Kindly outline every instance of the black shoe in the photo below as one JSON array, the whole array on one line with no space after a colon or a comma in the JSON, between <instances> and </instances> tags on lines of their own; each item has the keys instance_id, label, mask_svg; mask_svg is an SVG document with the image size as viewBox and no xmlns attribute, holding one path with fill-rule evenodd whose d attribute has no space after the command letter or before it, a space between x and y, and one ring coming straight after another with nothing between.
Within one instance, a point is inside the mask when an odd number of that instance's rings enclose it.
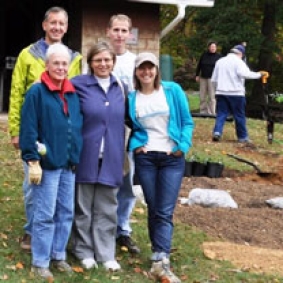
<instances>
[{"instance_id":1,"label":"black shoe","mask_svg":"<svg viewBox=\"0 0 283 283\"><path fill-rule=\"evenodd\" d=\"M220 135L213 135L212 140L212 141L216 142L220 141L221 138Z\"/></svg>"},{"instance_id":2,"label":"black shoe","mask_svg":"<svg viewBox=\"0 0 283 283\"><path fill-rule=\"evenodd\" d=\"M121 248L125 247L128 251L129 252L133 254L137 254L140 253L140 249L138 247L130 237L125 235L120 235L116 240L117 246L118 244Z\"/></svg>"},{"instance_id":3,"label":"black shoe","mask_svg":"<svg viewBox=\"0 0 283 283\"><path fill-rule=\"evenodd\" d=\"M20 246L23 250L27 251L31 251L31 235L27 234L23 234L25 235L21 238L20 242Z\"/></svg>"}]
</instances>

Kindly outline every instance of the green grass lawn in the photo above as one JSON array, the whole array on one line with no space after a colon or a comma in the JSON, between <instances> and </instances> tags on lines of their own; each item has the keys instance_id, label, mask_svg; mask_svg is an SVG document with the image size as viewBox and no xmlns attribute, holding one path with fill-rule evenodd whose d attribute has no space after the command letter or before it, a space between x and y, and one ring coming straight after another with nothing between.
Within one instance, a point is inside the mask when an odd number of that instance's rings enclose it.
<instances>
[{"instance_id":1,"label":"green grass lawn","mask_svg":"<svg viewBox=\"0 0 283 283\"><path fill-rule=\"evenodd\" d=\"M23 232L22 228L25 221L22 196L22 182L23 178L22 165L18 152L15 151L9 143L6 124L0 122L0 205L1 209L0 218L0 281L6 282L17 283L40 282L38 279L34 278L30 272L30 254L23 253L19 246L19 239ZM201 231L199 231L187 225L176 223L173 244L173 249L171 260L174 271L182 280L182 282L199 283L217 282L220 283L242 283L246 282L253 283L283 282L283 278L272 276L268 276L258 275L247 272L240 272L228 262L223 262L206 259L203 254L201 246L203 242L211 239ZM147 232L146 215L146 208L138 204L135 210L132 218L133 224L134 237L142 249L142 253L136 257L132 257L127 253L117 249L117 258L121 264L122 271L115 273L106 273L101 266L98 270L85 271L81 269L78 261L69 254L68 260L76 271L72 276L68 277L64 274L54 271L55 278L55 282L71 282L75 283L82 282L99 282L104 283L111 282L140 283L153 282L148 276L148 272L150 265L149 257L151 253ZM196 121L197 129L201 129L212 126L213 120L200 119ZM249 125L252 126L252 137L256 136L256 132L260 130L260 123L249 120ZM222 145L213 147L213 156L222 156ZM205 152L205 146L197 142L193 150L197 152ZM225 161L228 167L230 161ZM198 135L198 130L196 131L196 138ZM275 148L279 150L280 146Z\"/></svg>"},{"instance_id":2,"label":"green grass lawn","mask_svg":"<svg viewBox=\"0 0 283 283\"><path fill-rule=\"evenodd\" d=\"M199 110L199 95L197 94L191 94L189 91L188 93L188 97L190 108L191 111L194 112L198 112Z\"/></svg>"}]
</instances>

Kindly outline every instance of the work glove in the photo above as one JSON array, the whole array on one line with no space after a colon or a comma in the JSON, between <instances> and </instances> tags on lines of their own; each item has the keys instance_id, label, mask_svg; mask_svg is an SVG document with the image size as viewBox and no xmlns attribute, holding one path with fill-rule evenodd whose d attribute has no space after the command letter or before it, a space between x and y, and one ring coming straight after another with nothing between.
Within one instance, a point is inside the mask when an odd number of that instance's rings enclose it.
<instances>
[{"instance_id":1,"label":"work glove","mask_svg":"<svg viewBox=\"0 0 283 283\"><path fill-rule=\"evenodd\" d=\"M268 76L269 78L269 72L265 71L260 71L263 84L264 83L268 82L267 81Z\"/></svg>"},{"instance_id":2,"label":"work glove","mask_svg":"<svg viewBox=\"0 0 283 283\"><path fill-rule=\"evenodd\" d=\"M30 161L28 162L29 168L29 184L34 184L39 185L41 181L42 175L42 169L39 163L39 161Z\"/></svg>"}]
</instances>

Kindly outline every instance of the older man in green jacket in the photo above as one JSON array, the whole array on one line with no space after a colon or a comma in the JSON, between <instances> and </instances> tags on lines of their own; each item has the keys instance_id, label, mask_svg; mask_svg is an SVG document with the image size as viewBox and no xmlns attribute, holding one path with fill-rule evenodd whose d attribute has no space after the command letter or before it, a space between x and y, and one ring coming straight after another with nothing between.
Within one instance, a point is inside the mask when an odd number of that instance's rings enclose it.
<instances>
[{"instance_id":1,"label":"older man in green jacket","mask_svg":"<svg viewBox=\"0 0 283 283\"><path fill-rule=\"evenodd\" d=\"M39 80L40 76L45 70L45 54L50 44L61 42L63 37L67 31L68 25L68 14L62 7L53 7L46 11L42 25L42 27L45 32L45 36L41 39L22 50L19 55L13 72L12 78L9 111L8 119L9 123L9 131L11 138L11 142L17 150L19 147L19 142L20 118L21 111L24 100L25 94L32 84ZM24 249L29 250L32 231L33 208L32 205L32 192L27 178L29 169L26 163L24 163L24 168L25 178L23 184L24 202L27 222L24 227L25 233L21 241L21 247ZM69 49L71 61L68 73L69 78L73 77L81 73L81 63L82 57L80 54Z\"/></svg>"}]
</instances>

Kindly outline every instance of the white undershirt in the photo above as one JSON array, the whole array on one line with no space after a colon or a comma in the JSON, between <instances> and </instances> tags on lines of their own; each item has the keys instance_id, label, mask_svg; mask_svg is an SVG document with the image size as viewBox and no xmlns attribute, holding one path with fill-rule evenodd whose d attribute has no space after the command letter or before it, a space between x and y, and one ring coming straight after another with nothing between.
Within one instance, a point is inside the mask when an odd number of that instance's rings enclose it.
<instances>
[{"instance_id":1,"label":"white undershirt","mask_svg":"<svg viewBox=\"0 0 283 283\"><path fill-rule=\"evenodd\" d=\"M105 93L107 93L110 85L110 76L107 78L102 78L95 76L95 77L97 80L100 86L101 86Z\"/></svg>"},{"instance_id":2,"label":"white undershirt","mask_svg":"<svg viewBox=\"0 0 283 283\"><path fill-rule=\"evenodd\" d=\"M95 77L97 80L99 84L102 88L104 90L105 94L107 94L110 84L110 76L107 78L100 78L96 76ZM101 145L100 147L99 158L103 158L104 146L104 137L102 137Z\"/></svg>"},{"instance_id":3,"label":"white undershirt","mask_svg":"<svg viewBox=\"0 0 283 283\"><path fill-rule=\"evenodd\" d=\"M114 66L113 73L121 79L128 87L129 91L130 91L134 90L133 81L133 74L135 66L134 64L136 57L136 55L128 50L126 52L121 55L117 55L116 58L116 62Z\"/></svg>"},{"instance_id":4,"label":"white undershirt","mask_svg":"<svg viewBox=\"0 0 283 283\"><path fill-rule=\"evenodd\" d=\"M175 145L168 135L169 108L164 91L162 86L160 89L155 91L151 94L144 94L139 91L137 92L136 101L136 116L138 120L145 129L148 135L148 142L144 147L149 151L153 151L170 152Z\"/></svg>"}]
</instances>

